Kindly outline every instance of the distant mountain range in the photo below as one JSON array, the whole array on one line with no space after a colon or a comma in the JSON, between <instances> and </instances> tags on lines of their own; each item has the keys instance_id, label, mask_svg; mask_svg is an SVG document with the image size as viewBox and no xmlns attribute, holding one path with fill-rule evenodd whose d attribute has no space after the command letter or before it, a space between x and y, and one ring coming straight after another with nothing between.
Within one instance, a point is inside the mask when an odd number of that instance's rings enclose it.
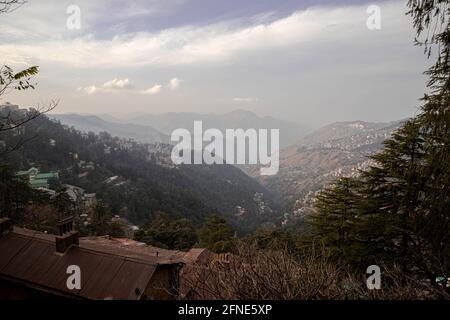
<instances>
[{"instance_id":1,"label":"distant mountain range","mask_svg":"<svg viewBox=\"0 0 450 320\"><path fill-rule=\"evenodd\" d=\"M150 114L143 114L122 120L107 114L92 115L66 114L51 115L51 117L58 120L62 123L76 128L82 131L89 131L96 132L105 131L115 136L130 138L143 142L169 142L171 133L176 129L183 128L193 131L193 127L194 121L201 120L203 123L203 129L214 128L224 131L226 129L247 129L251 128L258 129L280 129L280 146L284 147L293 143L305 134L307 130L298 124L269 117L262 117L258 116L252 112L243 110L236 110L231 112L223 114L177 113L165 113L156 115Z\"/></svg>"},{"instance_id":2,"label":"distant mountain range","mask_svg":"<svg viewBox=\"0 0 450 320\"><path fill-rule=\"evenodd\" d=\"M103 132L107 132L114 136L132 139L139 142L148 143L162 142L169 143L170 137L160 132L149 126L127 123L113 122L115 118L111 117L108 119L107 115L98 116L94 115L68 114L51 114L50 118L60 121L61 123L75 128L83 132L92 132L96 133Z\"/></svg>"}]
</instances>

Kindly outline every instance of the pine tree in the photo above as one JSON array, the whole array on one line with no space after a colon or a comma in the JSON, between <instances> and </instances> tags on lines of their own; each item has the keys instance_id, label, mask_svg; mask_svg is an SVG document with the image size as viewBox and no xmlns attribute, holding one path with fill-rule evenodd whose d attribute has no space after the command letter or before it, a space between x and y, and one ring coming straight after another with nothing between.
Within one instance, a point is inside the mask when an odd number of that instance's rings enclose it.
<instances>
[{"instance_id":1,"label":"pine tree","mask_svg":"<svg viewBox=\"0 0 450 320\"><path fill-rule=\"evenodd\" d=\"M68 194L65 188L61 188L56 191L55 197L51 200L52 204L56 210L56 211L58 215L57 219L61 220L68 217L72 215L74 208L74 204L72 200Z\"/></svg>"},{"instance_id":2,"label":"pine tree","mask_svg":"<svg viewBox=\"0 0 450 320\"><path fill-rule=\"evenodd\" d=\"M346 256L349 248L359 248L361 262L366 261L368 266L373 260L379 263L393 263L401 265L405 272L419 272L435 284L437 276L446 278L450 276L450 108L450 5L448 1L440 0L411 1L408 4L411 9L409 13L413 18L418 38L423 34L427 35L424 41L415 40L417 44L424 45L430 57L434 47L438 49L436 62L426 73L429 77L428 88L430 92L423 97L421 111L419 115L408 121L386 142L383 151L372 157L376 165L363 172L354 185L348 184L342 178L334 186L322 193L317 202L318 213L312 220L316 235L321 235L325 244L343 254L342 256L353 262L353 255Z\"/></svg>"},{"instance_id":3,"label":"pine tree","mask_svg":"<svg viewBox=\"0 0 450 320\"><path fill-rule=\"evenodd\" d=\"M232 228L229 224L225 219L215 215L207 219L202 227L199 231L199 238L200 246L208 249L214 252L219 253L230 252L233 248L235 244L234 232Z\"/></svg>"},{"instance_id":4,"label":"pine tree","mask_svg":"<svg viewBox=\"0 0 450 320\"><path fill-rule=\"evenodd\" d=\"M358 258L358 245L355 240L353 231L355 222L358 216L359 204L360 198L359 194L360 182L358 179L344 177L337 180L335 184L326 189L317 196L317 205L318 213L311 216L309 222L313 227L313 240L322 243L329 249L332 256L337 257L345 256L348 261L355 262Z\"/></svg>"},{"instance_id":5,"label":"pine tree","mask_svg":"<svg viewBox=\"0 0 450 320\"><path fill-rule=\"evenodd\" d=\"M140 229L135 235L135 239L157 247L165 248L173 250L188 250L196 244L197 240L197 236L196 231L191 221L187 219L173 219L165 213L161 212L156 212L150 224Z\"/></svg>"},{"instance_id":6,"label":"pine tree","mask_svg":"<svg viewBox=\"0 0 450 320\"><path fill-rule=\"evenodd\" d=\"M360 178L364 187L361 190L361 200L359 204L360 215L354 232L358 233L358 238L363 245L366 258L379 263L384 262L400 264L405 271L411 263L411 257L414 257L414 249L417 245L417 240L413 231L413 222L421 203L420 196L424 186L424 178L420 173L424 155L422 147L423 141L420 136L418 123L413 119L404 124L385 144L383 151L371 157L377 164L362 173Z\"/></svg>"},{"instance_id":7,"label":"pine tree","mask_svg":"<svg viewBox=\"0 0 450 320\"><path fill-rule=\"evenodd\" d=\"M89 226L90 234L98 236L109 235L110 231L111 214L108 207L107 207L101 203L96 203L91 209L91 222Z\"/></svg>"},{"instance_id":8,"label":"pine tree","mask_svg":"<svg viewBox=\"0 0 450 320\"><path fill-rule=\"evenodd\" d=\"M419 244L418 250L421 258L421 267L428 275L431 281L434 281L436 276L450 277L450 129L450 3L446 0L425 0L423 1L410 1L411 14L419 38L425 35L425 39L416 43L423 45L430 56L434 53L437 57L436 62L426 73L429 77L428 88L430 92L423 97L421 112L417 117L423 142L424 157L420 173L425 179L424 187L421 193L422 202L414 221L414 231L417 236Z\"/></svg>"}]
</instances>

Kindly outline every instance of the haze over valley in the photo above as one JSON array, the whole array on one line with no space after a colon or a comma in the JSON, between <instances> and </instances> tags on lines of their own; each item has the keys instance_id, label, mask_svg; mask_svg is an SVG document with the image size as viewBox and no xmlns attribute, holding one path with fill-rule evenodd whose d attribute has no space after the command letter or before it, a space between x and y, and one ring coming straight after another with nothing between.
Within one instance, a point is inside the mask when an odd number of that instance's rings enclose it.
<instances>
[{"instance_id":1,"label":"haze over valley","mask_svg":"<svg viewBox=\"0 0 450 320\"><path fill-rule=\"evenodd\" d=\"M298 124L269 117L260 117L249 111L237 110L222 115L187 113L169 113L158 115L143 114L129 119L118 119L110 115L53 114L49 116L63 124L84 132L107 132L111 135L134 140L138 142L155 144L161 148L160 144L170 144L170 133L177 128L186 128L193 131L193 122L202 120L205 128L216 128L224 130L228 128L246 130L251 128L270 129L280 129L280 170L276 175L265 177L260 175L260 167L256 165L237 165L241 170L267 188L276 204L277 212L273 214L271 224L288 223L303 219L307 215L313 213L315 195L335 179L342 176L357 176L359 172L374 164L368 157L382 149L383 143L405 121L395 121L387 123L375 123L360 121L337 122L309 132ZM170 157L171 145L167 145L164 152L159 154L160 163L171 163ZM234 204L240 207L241 203Z\"/></svg>"}]
</instances>

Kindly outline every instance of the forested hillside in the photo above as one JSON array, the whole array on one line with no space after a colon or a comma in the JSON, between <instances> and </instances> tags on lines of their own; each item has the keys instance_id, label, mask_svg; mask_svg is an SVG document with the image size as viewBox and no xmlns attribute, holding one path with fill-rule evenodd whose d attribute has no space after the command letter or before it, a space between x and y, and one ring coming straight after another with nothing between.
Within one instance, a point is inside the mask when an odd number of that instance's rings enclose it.
<instances>
[{"instance_id":1,"label":"forested hillside","mask_svg":"<svg viewBox=\"0 0 450 320\"><path fill-rule=\"evenodd\" d=\"M261 196L268 204L272 205L269 192L252 179L233 166L223 165L214 166L192 165L173 166L170 160L170 148L160 144L143 144L114 137L106 133L83 133L50 120L44 115L22 126L20 133L13 131L3 134L2 139L8 145L13 146L19 141L23 141L19 149L7 155L8 161L17 171L37 166L42 171L58 171L62 183L78 186L89 192L97 193L97 197L110 207L112 213L126 217L135 224L143 224L150 220L154 212L161 211L178 218L183 217L191 220L198 225L209 215L218 214L226 217L242 231L249 231L262 223L274 220L274 213L269 206L261 207Z\"/></svg>"}]
</instances>

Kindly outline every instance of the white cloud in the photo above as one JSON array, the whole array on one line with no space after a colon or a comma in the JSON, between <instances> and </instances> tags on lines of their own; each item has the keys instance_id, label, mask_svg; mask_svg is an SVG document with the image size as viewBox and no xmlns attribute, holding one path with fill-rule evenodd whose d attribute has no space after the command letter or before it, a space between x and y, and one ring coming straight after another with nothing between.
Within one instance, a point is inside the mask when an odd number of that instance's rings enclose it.
<instances>
[{"instance_id":1,"label":"white cloud","mask_svg":"<svg viewBox=\"0 0 450 320\"><path fill-rule=\"evenodd\" d=\"M242 103L249 103L260 102L261 100L257 98L241 97L237 97L232 99L233 102Z\"/></svg>"},{"instance_id":2,"label":"white cloud","mask_svg":"<svg viewBox=\"0 0 450 320\"><path fill-rule=\"evenodd\" d=\"M172 78L169 82L168 87L170 90L174 90L178 89L181 83L181 80L177 78Z\"/></svg>"},{"instance_id":3,"label":"white cloud","mask_svg":"<svg viewBox=\"0 0 450 320\"><path fill-rule=\"evenodd\" d=\"M111 90L131 89L133 86L129 80L128 78L124 79L119 79L115 78L115 79L108 81L103 84L103 88Z\"/></svg>"},{"instance_id":4,"label":"white cloud","mask_svg":"<svg viewBox=\"0 0 450 320\"><path fill-rule=\"evenodd\" d=\"M115 92L123 90L127 90L129 91L135 87L128 78L122 79L113 78L115 79L107 81L101 86L92 85L85 87L80 87L76 90L82 92L89 94L93 94L101 92ZM163 90L163 86L160 84L156 84L148 89L137 91L133 90L130 92L135 92L143 94L152 95L158 94ZM180 85L181 81L177 78L172 78L169 82L167 86L170 90L176 90Z\"/></svg>"},{"instance_id":5,"label":"white cloud","mask_svg":"<svg viewBox=\"0 0 450 320\"><path fill-rule=\"evenodd\" d=\"M84 87L80 87L76 90L82 92L83 92L90 95L93 94L94 94L100 91L100 88L96 87L95 85L91 85L91 86Z\"/></svg>"},{"instance_id":6,"label":"white cloud","mask_svg":"<svg viewBox=\"0 0 450 320\"><path fill-rule=\"evenodd\" d=\"M89 94L93 94L101 92L111 92L121 90L125 90L132 89L133 85L132 84L128 78L123 79L119 79L115 78L114 79L107 81L101 86L99 87L95 85L91 85L86 87L80 87L76 90Z\"/></svg>"},{"instance_id":7,"label":"white cloud","mask_svg":"<svg viewBox=\"0 0 450 320\"><path fill-rule=\"evenodd\" d=\"M239 53L251 51L259 53L263 50L274 48L287 47L312 40L319 41L326 41L330 39L353 37L367 38L366 18L366 6L352 6L348 7L333 7L314 8L296 12L286 17L268 23L260 22L242 27L243 23L229 22L218 23L205 26L188 26L168 29L155 33L143 32L123 34L110 39L97 39L90 35L73 38L64 38L56 40L48 40L44 37L30 41L19 41L13 44L0 40L0 56L31 63L43 61L85 68L101 68L143 66L165 66L213 62L229 60ZM400 19L392 19L392 14L396 17L404 12L404 3L400 2L383 2L383 31L393 33L397 32Z\"/></svg>"},{"instance_id":8,"label":"white cloud","mask_svg":"<svg viewBox=\"0 0 450 320\"><path fill-rule=\"evenodd\" d=\"M141 91L142 94L155 95L161 92L162 88L162 85L157 84L152 87L145 90Z\"/></svg>"}]
</instances>

